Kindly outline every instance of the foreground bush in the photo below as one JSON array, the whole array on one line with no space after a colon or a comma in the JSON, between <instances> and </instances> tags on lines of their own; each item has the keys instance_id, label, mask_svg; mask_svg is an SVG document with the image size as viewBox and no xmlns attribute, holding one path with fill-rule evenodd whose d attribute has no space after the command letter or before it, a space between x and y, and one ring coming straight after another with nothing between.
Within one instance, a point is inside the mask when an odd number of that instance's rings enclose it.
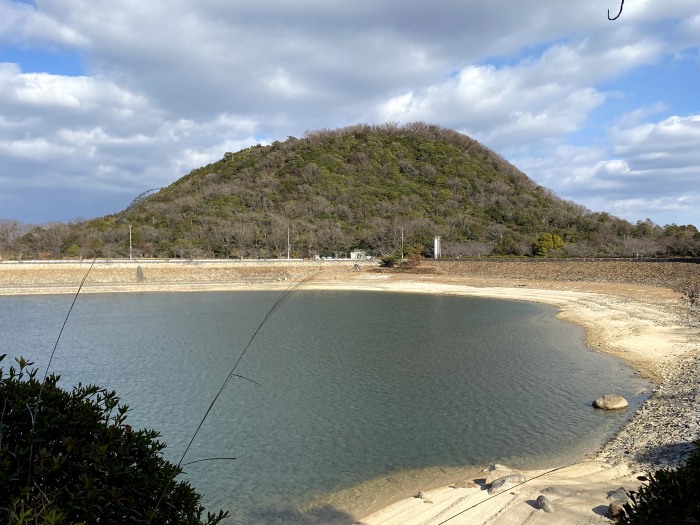
<instances>
[{"instance_id":1,"label":"foreground bush","mask_svg":"<svg viewBox=\"0 0 700 525\"><path fill-rule=\"evenodd\" d=\"M228 513L209 514L202 520L204 509L200 503L201 497L187 482L174 481L182 469L163 459L161 452L166 446L155 439L160 435L152 430L133 430L125 423L127 407L119 404L116 394L93 385L85 386L79 385L69 392L57 387L59 376L49 375L43 383L36 378L37 370L28 368L33 364L19 358L8 370L3 369L4 354L0 359L0 523L13 525L38 524L56 525L91 524L215 525L225 518Z\"/></svg>"},{"instance_id":2,"label":"foreground bush","mask_svg":"<svg viewBox=\"0 0 700 525\"><path fill-rule=\"evenodd\" d=\"M696 451L688 460L685 465L675 470L662 469L650 476L648 485L640 487L638 492L630 492L631 502L624 505L625 513L616 519L617 525L636 525L659 524L670 525L679 524L700 524L700 451Z\"/></svg>"}]
</instances>

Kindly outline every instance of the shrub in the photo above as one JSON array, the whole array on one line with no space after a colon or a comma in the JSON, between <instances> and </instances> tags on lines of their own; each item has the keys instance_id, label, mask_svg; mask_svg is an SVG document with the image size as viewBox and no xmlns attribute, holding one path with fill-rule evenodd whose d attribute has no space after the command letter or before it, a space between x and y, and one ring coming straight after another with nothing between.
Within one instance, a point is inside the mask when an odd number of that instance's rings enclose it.
<instances>
[{"instance_id":1,"label":"shrub","mask_svg":"<svg viewBox=\"0 0 700 525\"><path fill-rule=\"evenodd\" d=\"M386 255L381 258L380 265L381 267L392 268L394 267L397 261L397 257L393 255Z\"/></svg>"},{"instance_id":2,"label":"shrub","mask_svg":"<svg viewBox=\"0 0 700 525\"><path fill-rule=\"evenodd\" d=\"M649 476L649 484L629 493L632 502L624 504L624 514L616 518L616 523L620 525L675 524L695 524L700 523L700 451L696 451L683 466L675 470L662 469Z\"/></svg>"},{"instance_id":3,"label":"shrub","mask_svg":"<svg viewBox=\"0 0 700 525\"><path fill-rule=\"evenodd\" d=\"M155 439L160 435L155 430L133 430L125 423L128 407L120 404L115 392L92 385L78 385L69 392L57 387L59 376L51 374L42 382L37 379L37 370L28 368L33 365L21 358L7 372L1 367L4 355L0 357L0 523L15 524L92 524L215 525L228 515L224 512L202 519L204 508L200 503L201 497L187 482L174 480L183 469L163 459L161 452L166 446Z\"/></svg>"}]
</instances>

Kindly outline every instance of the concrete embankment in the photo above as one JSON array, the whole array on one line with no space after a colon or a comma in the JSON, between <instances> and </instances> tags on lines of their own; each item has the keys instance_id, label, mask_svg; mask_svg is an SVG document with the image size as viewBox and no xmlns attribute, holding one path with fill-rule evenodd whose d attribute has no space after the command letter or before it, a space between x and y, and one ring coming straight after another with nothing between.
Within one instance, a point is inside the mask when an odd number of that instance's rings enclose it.
<instances>
[{"instance_id":1,"label":"concrete embankment","mask_svg":"<svg viewBox=\"0 0 700 525\"><path fill-rule=\"evenodd\" d=\"M254 284L270 284L304 280L314 275L324 279L337 279L355 271L356 265L366 269L371 264L365 261L302 261L290 260L250 261L163 261L148 260L120 261L98 260L78 262L28 262L16 263L6 262L0 265L0 294L75 293L84 279L82 291L86 293L148 291L176 291L205 290L233 288ZM370 266L377 266L376 262Z\"/></svg>"}]
</instances>

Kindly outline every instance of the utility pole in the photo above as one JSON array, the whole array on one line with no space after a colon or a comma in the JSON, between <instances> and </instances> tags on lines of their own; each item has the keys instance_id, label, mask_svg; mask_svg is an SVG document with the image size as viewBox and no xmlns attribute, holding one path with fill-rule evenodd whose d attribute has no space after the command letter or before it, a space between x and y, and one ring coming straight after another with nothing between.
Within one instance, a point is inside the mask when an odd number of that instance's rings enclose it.
<instances>
[{"instance_id":1,"label":"utility pole","mask_svg":"<svg viewBox=\"0 0 700 525\"><path fill-rule=\"evenodd\" d=\"M401 262L403 262L404 256L404 229L402 226L401 231Z\"/></svg>"},{"instance_id":2,"label":"utility pole","mask_svg":"<svg viewBox=\"0 0 700 525\"><path fill-rule=\"evenodd\" d=\"M287 245L287 260L290 260L290 227L288 226Z\"/></svg>"},{"instance_id":3,"label":"utility pole","mask_svg":"<svg viewBox=\"0 0 700 525\"><path fill-rule=\"evenodd\" d=\"M132 258L132 224L130 223L128 224L129 228L129 259L131 262Z\"/></svg>"}]
</instances>

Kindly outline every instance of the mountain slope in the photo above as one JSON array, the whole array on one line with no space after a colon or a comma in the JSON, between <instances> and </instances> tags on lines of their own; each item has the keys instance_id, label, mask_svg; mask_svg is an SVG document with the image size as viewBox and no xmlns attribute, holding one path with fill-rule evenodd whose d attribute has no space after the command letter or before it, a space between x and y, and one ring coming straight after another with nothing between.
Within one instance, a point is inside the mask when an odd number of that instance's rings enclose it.
<instances>
[{"instance_id":1,"label":"mountain slope","mask_svg":"<svg viewBox=\"0 0 700 525\"><path fill-rule=\"evenodd\" d=\"M136 203L120 215L135 227L137 249L149 255L182 256L286 256L288 228L292 250L299 256L342 254L357 248L379 256L399 248L402 229L405 247L417 252L428 252L435 236L442 236L444 249L453 254L528 253L536 237L545 232L557 233L570 243L587 239L601 217L577 205L559 199L490 150L466 136L438 127L419 123L405 126L356 126L338 130L309 133L306 137L226 154L222 160L195 170L166 188ZM102 230L112 227L115 216L90 223Z\"/></svg>"},{"instance_id":2,"label":"mountain slope","mask_svg":"<svg viewBox=\"0 0 700 525\"><path fill-rule=\"evenodd\" d=\"M433 237L442 237L442 256L525 255L615 256L660 255L700 255L700 234L693 225L660 227L647 220L633 224L604 213L593 213L542 188L494 152L465 135L421 122L407 125L358 126L309 133L304 137L228 153L219 161L192 171L166 188L140 195L127 209L117 214L67 225L58 223L37 227L22 236L4 241L0 227L0 257L13 258L142 257L218 258L257 257L287 257L288 242L292 257L345 256L352 250L361 250L371 255L397 254L403 245L405 255L417 254L432 255Z\"/></svg>"}]
</instances>

